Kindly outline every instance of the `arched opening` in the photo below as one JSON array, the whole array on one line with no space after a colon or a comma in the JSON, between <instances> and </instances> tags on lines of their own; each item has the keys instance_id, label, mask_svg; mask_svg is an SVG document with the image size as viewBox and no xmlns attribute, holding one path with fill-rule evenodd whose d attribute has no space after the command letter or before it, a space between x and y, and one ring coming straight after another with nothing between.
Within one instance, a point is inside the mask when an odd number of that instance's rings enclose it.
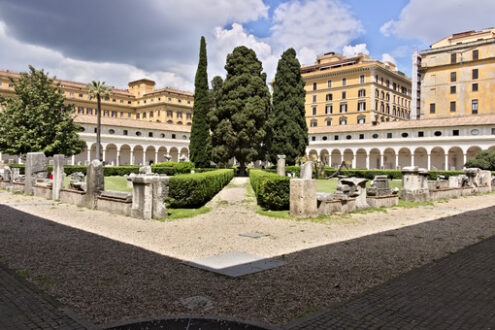
<instances>
[{"instance_id":1,"label":"arched opening","mask_svg":"<svg viewBox=\"0 0 495 330\"><path fill-rule=\"evenodd\" d=\"M180 156L179 160L181 161L185 161L189 160L188 153L188 149L184 147L183 147L180 152Z\"/></svg>"},{"instance_id":2,"label":"arched opening","mask_svg":"<svg viewBox=\"0 0 495 330\"><path fill-rule=\"evenodd\" d=\"M464 157L462 149L459 147L453 147L449 149L448 154L448 169L451 170L461 170L464 166Z\"/></svg>"},{"instance_id":3,"label":"arched opening","mask_svg":"<svg viewBox=\"0 0 495 330\"><path fill-rule=\"evenodd\" d=\"M472 146L470 147L469 147L466 153L466 160L468 160L475 157L481 150L481 148L477 146Z\"/></svg>"},{"instance_id":4,"label":"arched opening","mask_svg":"<svg viewBox=\"0 0 495 330\"><path fill-rule=\"evenodd\" d=\"M437 147L433 148L430 155L431 159L431 169L434 170L444 170L446 169L445 165L445 154L444 150L440 147Z\"/></svg>"},{"instance_id":5,"label":"arched opening","mask_svg":"<svg viewBox=\"0 0 495 330\"><path fill-rule=\"evenodd\" d=\"M421 148L416 148L414 152L414 163L413 165L418 167L427 169L428 167L428 159L427 152L425 148L419 147Z\"/></svg>"},{"instance_id":6,"label":"arched opening","mask_svg":"<svg viewBox=\"0 0 495 330\"><path fill-rule=\"evenodd\" d=\"M331 154L331 159L332 167L339 167L342 162L342 156L340 150L336 149L334 149Z\"/></svg>"},{"instance_id":7,"label":"arched opening","mask_svg":"<svg viewBox=\"0 0 495 330\"><path fill-rule=\"evenodd\" d=\"M396 154L394 150L390 148L387 148L384 152L384 169L396 169Z\"/></svg>"},{"instance_id":8,"label":"arched opening","mask_svg":"<svg viewBox=\"0 0 495 330\"><path fill-rule=\"evenodd\" d=\"M412 165L411 158L412 155L410 150L407 148L401 148L399 151L399 162L398 167L402 169L404 167L410 166Z\"/></svg>"},{"instance_id":9,"label":"arched opening","mask_svg":"<svg viewBox=\"0 0 495 330\"><path fill-rule=\"evenodd\" d=\"M309 160L314 161L316 161L318 158L318 154L316 150L313 149L309 151L308 156Z\"/></svg>"},{"instance_id":10,"label":"arched opening","mask_svg":"<svg viewBox=\"0 0 495 330\"><path fill-rule=\"evenodd\" d=\"M167 148L163 146L161 146L158 150L158 163L166 162L167 160Z\"/></svg>"},{"instance_id":11,"label":"arched opening","mask_svg":"<svg viewBox=\"0 0 495 330\"><path fill-rule=\"evenodd\" d=\"M380 155L381 155L380 151L377 149L375 148L371 150L369 155L370 159L370 169L380 169L381 165Z\"/></svg>"},{"instance_id":12,"label":"arched opening","mask_svg":"<svg viewBox=\"0 0 495 330\"><path fill-rule=\"evenodd\" d=\"M352 167L353 160L354 158L354 154L352 150L349 149L345 149L343 155L344 161L346 162L347 166Z\"/></svg>"},{"instance_id":13,"label":"arched opening","mask_svg":"<svg viewBox=\"0 0 495 330\"><path fill-rule=\"evenodd\" d=\"M143 156L144 150L142 146L138 145L136 146L134 146L133 153L133 164L136 165L143 165Z\"/></svg>"},{"instance_id":14,"label":"arched opening","mask_svg":"<svg viewBox=\"0 0 495 330\"><path fill-rule=\"evenodd\" d=\"M131 148L129 145L125 144L120 147L119 165L130 165L131 161Z\"/></svg>"},{"instance_id":15,"label":"arched opening","mask_svg":"<svg viewBox=\"0 0 495 330\"><path fill-rule=\"evenodd\" d=\"M105 156L103 157L105 160L105 165L117 166L117 146L114 144L108 144L105 149Z\"/></svg>"},{"instance_id":16,"label":"arched opening","mask_svg":"<svg viewBox=\"0 0 495 330\"><path fill-rule=\"evenodd\" d=\"M358 149L356 153L356 168L365 169L366 169L367 164L366 163L367 154L365 150L363 149Z\"/></svg>"},{"instance_id":17,"label":"arched opening","mask_svg":"<svg viewBox=\"0 0 495 330\"><path fill-rule=\"evenodd\" d=\"M174 147L173 146L170 150L170 153L171 161L178 162L179 156L178 149Z\"/></svg>"},{"instance_id":18,"label":"arched opening","mask_svg":"<svg viewBox=\"0 0 495 330\"><path fill-rule=\"evenodd\" d=\"M320 153L320 160L325 166L329 166L329 153L326 149L322 149Z\"/></svg>"},{"instance_id":19,"label":"arched opening","mask_svg":"<svg viewBox=\"0 0 495 330\"><path fill-rule=\"evenodd\" d=\"M88 146L86 145L82 151L79 154L75 155L75 165L82 165L86 164L88 157Z\"/></svg>"},{"instance_id":20,"label":"arched opening","mask_svg":"<svg viewBox=\"0 0 495 330\"><path fill-rule=\"evenodd\" d=\"M90 160L92 160L97 159L96 154L96 148L97 144L95 143L94 142L91 146L90 151L91 149L90 156ZM101 144L100 147L101 152L103 152L103 147ZM101 155L102 160L103 159L103 155Z\"/></svg>"},{"instance_id":21,"label":"arched opening","mask_svg":"<svg viewBox=\"0 0 495 330\"><path fill-rule=\"evenodd\" d=\"M147 165L151 165L155 163L155 150L156 150L153 146L149 146L146 148L145 163Z\"/></svg>"}]
</instances>

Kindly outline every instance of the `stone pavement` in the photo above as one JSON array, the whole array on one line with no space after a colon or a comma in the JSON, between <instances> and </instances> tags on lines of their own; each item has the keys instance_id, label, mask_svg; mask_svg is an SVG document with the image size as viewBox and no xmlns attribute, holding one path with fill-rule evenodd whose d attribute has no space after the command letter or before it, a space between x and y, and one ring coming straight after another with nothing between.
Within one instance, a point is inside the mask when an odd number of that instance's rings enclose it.
<instances>
[{"instance_id":1,"label":"stone pavement","mask_svg":"<svg viewBox=\"0 0 495 330\"><path fill-rule=\"evenodd\" d=\"M315 313L286 325L286 329L294 330L299 329L464 329L495 329L495 236L461 250L451 255L407 273L381 285L377 286L346 302Z\"/></svg>"},{"instance_id":2,"label":"stone pavement","mask_svg":"<svg viewBox=\"0 0 495 330\"><path fill-rule=\"evenodd\" d=\"M92 324L82 319L71 311L57 303L53 299L7 268L4 264L0 263L0 329L4 330L35 329L90 329L95 328Z\"/></svg>"}]
</instances>

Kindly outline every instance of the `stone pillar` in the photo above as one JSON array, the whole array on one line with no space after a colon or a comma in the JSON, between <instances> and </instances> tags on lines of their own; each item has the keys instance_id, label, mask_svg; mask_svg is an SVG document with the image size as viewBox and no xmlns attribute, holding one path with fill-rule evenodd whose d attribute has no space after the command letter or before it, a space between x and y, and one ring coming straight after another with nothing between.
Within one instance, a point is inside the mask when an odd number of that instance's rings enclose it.
<instances>
[{"instance_id":1,"label":"stone pillar","mask_svg":"<svg viewBox=\"0 0 495 330\"><path fill-rule=\"evenodd\" d=\"M366 154L366 167L367 169L371 169L370 166L370 155L368 151Z\"/></svg>"},{"instance_id":2,"label":"stone pillar","mask_svg":"<svg viewBox=\"0 0 495 330\"><path fill-rule=\"evenodd\" d=\"M384 153L380 153L380 169L384 169L385 168L384 165Z\"/></svg>"},{"instance_id":3,"label":"stone pillar","mask_svg":"<svg viewBox=\"0 0 495 330\"><path fill-rule=\"evenodd\" d=\"M313 167L313 163L312 161L308 161L300 166L300 178L306 180L310 180L312 179Z\"/></svg>"},{"instance_id":4,"label":"stone pillar","mask_svg":"<svg viewBox=\"0 0 495 330\"><path fill-rule=\"evenodd\" d=\"M165 203L168 197L169 188L168 186L169 182L169 178L166 176L154 176L152 186L152 218L163 218L168 216L168 214Z\"/></svg>"},{"instance_id":5,"label":"stone pillar","mask_svg":"<svg viewBox=\"0 0 495 330\"><path fill-rule=\"evenodd\" d=\"M71 160L71 165L73 165L74 167L75 163L75 155L72 155Z\"/></svg>"},{"instance_id":6,"label":"stone pillar","mask_svg":"<svg viewBox=\"0 0 495 330\"><path fill-rule=\"evenodd\" d=\"M37 178L47 178L47 161L46 157L43 152L32 152L27 154L25 170L25 184L24 189L25 187L24 193L29 195L33 194L33 187Z\"/></svg>"},{"instance_id":7,"label":"stone pillar","mask_svg":"<svg viewBox=\"0 0 495 330\"><path fill-rule=\"evenodd\" d=\"M415 153L411 152L411 166L415 166L415 159L414 154Z\"/></svg>"},{"instance_id":8,"label":"stone pillar","mask_svg":"<svg viewBox=\"0 0 495 330\"><path fill-rule=\"evenodd\" d=\"M431 153L427 153L427 170L431 170Z\"/></svg>"},{"instance_id":9,"label":"stone pillar","mask_svg":"<svg viewBox=\"0 0 495 330\"><path fill-rule=\"evenodd\" d=\"M106 150L105 148L101 148L102 160L104 162L106 162Z\"/></svg>"},{"instance_id":10,"label":"stone pillar","mask_svg":"<svg viewBox=\"0 0 495 330\"><path fill-rule=\"evenodd\" d=\"M401 199L408 201L417 202L423 202L429 200L429 192L426 177L424 174L425 172L427 176L427 171L423 170L418 169L418 167L415 166L405 167L402 170L402 176L403 174L402 182Z\"/></svg>"},{"instance_id":11,"label":"stone pillar","mask_svg":"<svg viewBox=\"0 0 495 330\"><path fill-rule=\"evenodd\" d=\"M54 160L53 169L52 175L53 173L52 194L52 199L55 200L59 200L60 198L60 191L63 187L64 179L64 166L65 156L62 154L58 154L53 156Z\"/></svg>"},{"instance_id":12,"label":"stone pillar","mask_svg":"<svg viewBox=\"0 0 495 330\"><path fill-rule=\"evenodd\" d=\"M148 165L146 162L146 151L143 147L143 149L142 164L144 165Z\"/></svg>"},{"instance_id":13,"label":"stone pillar","mask_svg":"<svg viewBox=\"0 0 495 330\"><path fill-rule=\"evenodd\" d=\"M310 180L302 179L290 179L290 215L293 217L299 217L306 218L313 217L317 216L317 198L316 194L317 190L316 185L316 180L308 179Z\"/></svg>"},{"instance_id":14,"label":"stone pillar","mask_svg":"<svg viewBox=\"0 0 495 330\"><path fill-rule=\"evenodd\" d=\"M133 217L145 219L151 219L153 214L153 197L153 185L152 187L153 180L153 176L136 175L138 176L130 176L133 184L132 197L132 201L131 216Z\"/></svg>"},{"instance_id":15,"label":"stone pillar","mask_svg":"<svg viewBox=\"0 0 495 330\"><path fill-rule=\"evenodd\" d=\"M117 149L116 160L116 166L120 166L120 148Z\"/></svg>"},{"instance_id":16,"label":"stone pillar","mask_svg":"<svg viewBox=\"0 0 495 330\"><path fill-rule=\"evenodd\" d=\"M87 171L86 186L86 194L83 202L85 206L93 209L97 208L97 199L98 197L104 189L104 176L103 163L96 159L91 161L88 167Z\"/></svg>"},{"instance_id":17,"label":"stone pillar","mask_svg":"<svg viewBox=\"0 0 495 330\"><path fill-rule=\"evenodd\" d=\"M357 154L353 154L352 165L352 167L353 169L357 168Z\"/></svg>"},{"instance_id":18,"label":"stone pillar","mask_svg":"<svg viewBox=\"0 0 495 330\"><path fill-rule=\"evenodd\" d=\"M285 166L286 162L285 163L286 156L284 155L277 155L277 174L283 176L287 175L286 174Z\"/></svg>"},{"instance_id":19,"label":"stone pillar","mask_svg":"<svg viewBox=\"0 0 495 330\"><path fill-rule=\"evenodd\" d=\"M326 151L328 151L329 159L328 158L329 164L327 165L331 167L332 165L332 156L329 150Z\"/></svg>"},{"instance_id":20,"label":"stone pillar","mask_svg":"<svg viewBox=\"0 0 495 330\"><path fill-rule=\"evenodd\" d=\"M157 164L158 162L158 151L155 152L154 164Z\"/></svg>"},{"instance_id":21,"label":"stone pillar","mask_svg":"<svg viewBox=\"0 0 495 330\"><path fill-rule=\"evenodd\" d=\"M88 165L91 161L91 149L89 148L87 152L87 159Z\"/></svg>"},{"instance_id":22,"label":"stone pillar","mask_svg":"<svg viewBox=\"0 0 495 330\"><path fill-rule=\"evenodd\" d=\"M399 155L398 151L395 155L395 169L398 169L399 167Z\"/></svg>"},{"instance_id":23,"label":"stone pillar","mask_svg":"<svg viewBox=\"0 0 495 330\"><path fill-rule=\"evenodd\" d=\"M134 165L134 161L133 150L132 148L130 151L130 165Z\"/></svg>"},{"instance_id":24,"label":"stone pillar","mask_svg":"<svg viewBox=\"0 0 495 330\"><path fill-rule=\"evenodd\" d=\"M448 152L446 152L445 155L445 161L444 170L447 170L445 171L449 170L448 165L448 158L449 160Z\"/></svg>"}]
</instances>

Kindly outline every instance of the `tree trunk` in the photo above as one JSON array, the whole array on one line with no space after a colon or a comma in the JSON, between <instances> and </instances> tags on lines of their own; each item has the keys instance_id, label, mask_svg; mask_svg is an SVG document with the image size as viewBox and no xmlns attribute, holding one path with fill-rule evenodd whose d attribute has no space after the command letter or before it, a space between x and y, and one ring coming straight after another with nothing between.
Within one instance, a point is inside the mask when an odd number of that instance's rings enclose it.
<instances>
[{"instance_id":1,"label":"tree trunk","mask_svg":"<svg viewBox=\"0 0 495 330\"><path fill-rule=\"evenodd\" d=\"M245 162L240 162L239 165L239 169L238 176L242 176L242 177L247 175L246 173L246 169Z\"/></svg>"},{"instance_id":2,"label":"tree trunk","mask_svg":"<svg viewBox=\"0 0 495 330\"><path fill-rule=\"evenodd\" d=\"M99 93L97 96L97 124L96 149L96 158L100 161L102 160L101 149L101 99Z\"/></svg>"}]
</instances>

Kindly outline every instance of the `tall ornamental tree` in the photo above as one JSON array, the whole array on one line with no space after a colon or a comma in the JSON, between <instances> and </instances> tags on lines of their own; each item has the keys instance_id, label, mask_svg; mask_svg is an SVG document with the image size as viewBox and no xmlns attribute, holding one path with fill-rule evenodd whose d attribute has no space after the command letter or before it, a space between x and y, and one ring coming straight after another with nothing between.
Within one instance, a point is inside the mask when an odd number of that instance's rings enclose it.
<instances>
[{"instance_id":1,"label":"tall ornamental tree","mask_svg":"<svg viewBox=\"0 0 495 330\"><path fill-rule=\"evenodd\" d=\"M254 51L244 46L240 46L234 49L232 53L228 55L225 67L227 74L226 78L222 85L220 95L218 99L218 105L210 116L212 133L212 157L217 163L224 164L234 156L239 163L241 175L245 174L246 164L263 158L263 144L266 134L266 126L270 104L270 97L268 88L266 84L266 74L262 72L262 63L258 60Z\"/></svg>"},{"instance_id":2,"label":"tall ornamental tree","mask_svg":"<svg viewBox=\"0 0 495 330\"><path fill-rule=\"evenodd\" d=\"M269 125L271 129L270 135L268 157L272 163L276 163L278 155L282 154L286 155L286 162L291 165L295 164L296 158L305 155L305 150L308 143L308 130L305 117L305 83L301 75L301 67L294 49L290 48L283 53L281 58L278 63L277 70L273 86L273 108L269 117Z\"/></svg>"},{"instance_id":3,"label":"tall ornamental tree","mask_svg":"<svg viewBox=\"0 0 495 330\"><path fill-rule=\"evenodd\" d=\"M97 126L96 149L96 158L101 161L102 160L101 147L101 98L106 98L110 96L111 88L104 82L94 81L86 86L90 98L97 98Z\"/></svg>"},{"instance_id":4,"label":"tall ornamental tree","mask_svg":"<svg viewBox=\"0 0 495 330\"><path fill-rule=\"evenodd\" d=\"M42 70L37 70L29 65L29 73L21 73L18 81L11 78L11 82L14 86L15 95L7 98L0 96L0 108L4 108L0 112L0 151L13 155L23 155L29 152L44 152L47 157L56 154L63 154L67 156L78 154L84 149L85 142L80 139L77 133L82 128L73 122L74 105L64 105L65 98L59 84L55 82L55 78L51 78Z\"/></svg>"},{"instance_id":5,"label":"tall ornamental tree","mask_svg":"<svg viewBox=\"0 0 495 330\"><path fill-rule=\"evenodd\" d=\"M195 81L194 101L190 143L190 158L192 162L194 162L196 167L207 167L210 163L210 153L209 142L210 138L209 129L207 118L210 107L210 103L208 83L207 72L207 59L205 38L201 37L198 67L196 72Z\"/></svg>"}]
</instances>

